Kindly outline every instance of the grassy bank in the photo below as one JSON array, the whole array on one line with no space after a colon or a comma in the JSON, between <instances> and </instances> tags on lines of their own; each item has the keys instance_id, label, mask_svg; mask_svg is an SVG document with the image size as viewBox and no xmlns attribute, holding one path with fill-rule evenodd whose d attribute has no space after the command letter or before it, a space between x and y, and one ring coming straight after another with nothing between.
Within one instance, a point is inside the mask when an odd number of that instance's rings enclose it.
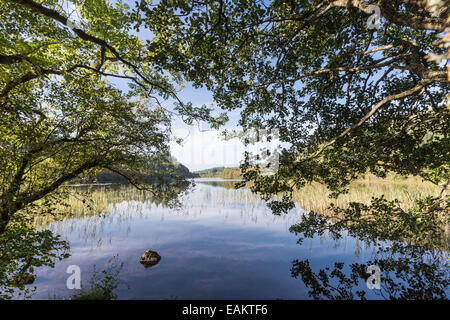
<instances>
[{"instance_id":1,"label":"grassy bank","mask_svg":"<svg viewBox=\"0 0 450 320\"><path fill-rule=\"evenodd\" d=\"M234 167L217 167L219 168L214 168L198 171L193 174L197 174L200 178L212 178L233 179L241 179L242 177L240 168Z\"/></svg>"},{"instance_id":2,"label":"grassy bank","mask_svg":"<svg viewBox=\"0 0 450 320\"><path fill-rule=\"evenodd\" d=\"M308 211L312 210L321 213L327 213L328 206L332 203L339 207L346 208L350 202L361 202L368 205L373 197L380 197L382 194L388 200L398 199L401 203L402 209L408 209L412 207L417 199L423 198L427 196L438 196L440 191L438 187L417 177L399 178L394 176L390 176L384 179L369 175L364 178L356 180L350 184L349 193L341 195L336 199L329 198L330 193L325 186L318 183L312 183L295 192L294 199L302 208Z\"/></svg>"}]
</instances>

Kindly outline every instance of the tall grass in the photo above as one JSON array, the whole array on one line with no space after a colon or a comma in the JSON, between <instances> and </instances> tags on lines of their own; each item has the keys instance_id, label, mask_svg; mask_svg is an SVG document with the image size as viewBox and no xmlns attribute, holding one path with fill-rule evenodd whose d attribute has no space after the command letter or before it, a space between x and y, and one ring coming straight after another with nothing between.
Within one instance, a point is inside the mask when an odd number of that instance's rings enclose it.
<instances>
[{"instance_id":1,"label":"tall grass","mask_svg":"<svg viewBox=\"0 0 450 320\"><path fill-rule=\"evenodd\" d=\"M333 213L328 209L331 203L342 208L347 208L350 202L361 202L369 205L373 197L378 197L382 195L388 200L399 199L401 208L406 210L412 207L418 199L428 196L438 196L440 191L439 187L415 177L403 178L392 176L382 179L369 175L352 183L349 188L349 192L341 195L336 199L329 197L330 192L325 186L318 183L313 183L295 191L293 199L302 209L323 214ZM74 189L71 196L65 204L61 204L59 217L50 215L40 216L35 219L36 225L43 225L64 218L94 216L108 213L108 207L123 201L160 202L152 198L152 195L129 186L121 186L117 188L105 187L88 189L78 188Z\"/></svg>"},{"instance_id":2,"label":"tall grass","mask_svg":"<svg viewBox=\"0 0 450 320\"><path fill-rule=\"evenodd\" d=\"M388 200L399 199L401 208L406 210L414 206L415 202L419 199L428 196L439 196L440 188L428 182L416 177L401 178L393 176L389 176L384 179L369 175L361 179L356 180L350 184L348 193L340 195L337 199L329 197L330 192L325 186L318 183L312 183L294 192L294 201L298 203L303 209L320 213L329 213L328 207L332 203L339 207L344 208L348 207L350 202L360 202L366 204L370 204L372 198L383 196Z\"/></svg>"},{"instance_id":3,"label":"tall grass","mask_svg":"<svg viewBox=\"0 0 450 320\"><path fill-rule=\"evenodd\" d=\"M83 187L71 188L70 197L62 203L58 204L55 211L56 213L52 215L39 215L34 218L34 227L43 226L55 221L67 218L78 218L96 216L108 213L108 208L118 203L125 201L137 201L142 202L151 201L155 201L152 197L151 193L139 190L133 187L126 185L121 185L117 187L97 187L93 188L89 187Z\"/></svg>"}]
</instances>

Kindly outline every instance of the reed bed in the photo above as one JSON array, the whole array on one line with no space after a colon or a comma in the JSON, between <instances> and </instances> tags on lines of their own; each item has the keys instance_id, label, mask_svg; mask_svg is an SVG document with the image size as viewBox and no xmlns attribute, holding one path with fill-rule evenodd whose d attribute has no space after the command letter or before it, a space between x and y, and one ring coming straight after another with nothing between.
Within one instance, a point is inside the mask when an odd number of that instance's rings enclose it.
<instances>
[{"instance_id":1,"label":"reed bed","mask_svg":"<svg viewBox=\"0 0 450 320\"><path fill-rule=\"evenodd\" d=\"M125 201L135 201L144 202L152 200L151 194L126 185L123 185L112 188L113 187L97 187L93 188L87 187L77 187L72 189L69 197L62 203L57 205L55 210L56 214L50 215L39 215L34 218L34 226L43 226L55 221L68 218L76 218L96 216L108 213L108 208L118 203Z\"/></svg>"},{"instance_id":2,"label":"reed bed","mask_svg":"<svg viewBox=\"0 0 450 320\"><path fill-rule=\"evenodd\" d=\"M349 187L349 192L341 195L336 199L329 197L330 192L324 185L317 183L309 184L294 192L293 200L303 209L307 211L313 211L326 215L332 213L328 208L332 202L338 207L345 208L352 202L361 202L369 205L373 197L379 197L383 195L388 200L398 199L402 208L406 210L412 207L418 199L428 196L438 196L440 191L439 187L415 177L402 178L390 177L383 179L372 176L367 176L353 182ZM109 207L123 201L137 201L141 202L154 201L150 194L129 186L117 186L119 187L74 188L71 195L65 203L60 205L57 216L49 215L35 217L36 224L43 225L64 218L93 216L107 213ZM238 194L244 190L237 190ZM248 198L248 192L244 193Z\"/></svg>"},{"instance_id":3,"label":"reed bed","mask_svg":"<svg viewBox=\"0 0 450 320\"><path fill-rule=\"evenodd\" d=\"M429 196L439 196L440 188L431 183L416 177L400 178L391 176L383 179L372 176L367 176L363 178L356 180L350 184L348 193L340 195L336 198L329 198L330 192L325 186L318 183L309 184L294 192L294 201L298 203L304 210L313 211L324 214L329 213L328 206L332 203L339 207L344 208L348 207L350 202L360 202L369 205L373 197L379 197L383 195L385 199L390 200L399 199L401 208L406 210L414 206L415 202L419 199Z\"/></svg>"}]
</instances>

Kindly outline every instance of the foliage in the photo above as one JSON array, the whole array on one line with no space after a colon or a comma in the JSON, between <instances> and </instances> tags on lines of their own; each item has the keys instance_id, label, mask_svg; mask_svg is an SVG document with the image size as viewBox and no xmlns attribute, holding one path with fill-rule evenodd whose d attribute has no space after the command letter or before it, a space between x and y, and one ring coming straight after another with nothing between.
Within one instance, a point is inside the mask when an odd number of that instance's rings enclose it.
<instances>
[{"instance_id":1,"label":"foliage","mask_svg":"<svg viewBox=\"0 0 450 320\"><path fill-rule=\"evenodd\" d=\"M344 262L335 262L332 268L326 267L314 273L309 260L295 260L291 269L291 275L295 278L301 278L303 282L309 289L309 295L315 299L352 300L357 299L366 300L368 291L365 282L369 276L366 272L368 266L373 265L379 266L381 273L381 288L374 290L375 295L383 299L419 300L448 299L448 287L450 283L450 278L447 271L448 265L444 255L440 253L433 255L417 247L403 246L403 252L400 256L395 250L381 250L377 253L375 258L369 260L365 263L353 263L346 267ZM422 257L429 255L428 260Z\"/></svg>"},{"instance_id":2,"label":"foliage","mask_svg":"<svg viewBox=\"0 0 450 320\"><path fill-rule=\"evenodd\" d=\"M349 183L368 170L379 177L385 177L388 171L403 175L417 175L446 189L449 183L450 133L450 105L445 100L450 88L445 59L439 65L432 57L445 54L448 47L441 40L441 35L449 33L449 7L442 1L435 1L432 6L421 0L409 1L364 0L294 1L160 1L157 6L151 6L148 1L142 0L135 13L142 18L138 26L165 25L164 30L155 30L161 37L148 48L159 48L155 58L169 69L181 70L195 86L205 86L213 92L215 103L224 110L239 110L241 115L239 124L246 130L277 130L284 148L281 154L277 173L273 175L262 174L262 168L251 165L248 157L242 167L244 180L253 182L251 189L270 201L274 194L283 194L283 201L273 201L271 207L277 214L292 209L292 191L314 181L325 184L336 194L345 192ZM369 28L368 19L373 12L368 5L377 5L380 9L382 17L379 30Z\"/></svg>"},{"instance_id":3,"label":"foliage","mask_svg":"<svg viewBox=\"0 0 450 320\"><path fill-rule=\"evenodd\" d=\"M118 264L118 256L114 256L113 258L108 261L108 267L100 272L96 270L96 266L94 264L94 271L89 282L89 288L81 288L79 292L71 297L71 300L113 300L117 299L117 294L114 292L123 282L120 280L119 275L123 267L123 263Z\"/></svg>"},{"instance_id":4,"label":"foliage","mask_svg":"<svg viewBox=\"0 0 450 320\"><path fill-rule=\"evenodd\" d=\"M349 207L344 209L331 205L330 209L334 212L331 219L313 212L303 214L300 222L290 228L292 232L310 237L315 233L322 234L328 232L333 238L340 238L342 230L348 230L350 235L368 242L376 243L380 241L406 241L427 249L448 248L448 239L447 228L450 218L447 214L449 207L440 206L442 199L430 197L423 199L414 207L407 211L402 209L399 205L398 200L388 201L382 197L373 199L371 205L366 205L356 202L350 203Z\"/></svg>"},{"instance_id":5,"label":"foliage","mask_svg":"<svg viewBox=\"0 0 450 320\"><path fill-rule=\"evenodd\" d=\"M224 117L213 118L207 108L197 109L179 99L176 92L182 87L177 71L169 74L155 57L156 52L148 48L154 40L144 40L141 35L136 35L132 27L137 21L132 8L123 1L89 0L57 1L1 0L0 8L0 233L4 231L12 216L37 201L51 196L65 183L82 174L95 176L98 170L112 172L121 176L140 188L147 188L159 193L158 186L150 187L148 181L140 181L140 177L154 174L157 167L170 161L168 142L170 138L170 122L173 115L181 115L192 120L198 118L213 122L218 125L224 121ZM167 167L165 173L180 181L184 179L175 168ZM172 110L162 103L166 100L175 104Z\"/></svg>"},{"instance_id":6,"label":"foliage","mask_svg":"<svg viewBox=\"0 0 450 320\"><path fill-rule=\"evenodd\" d=\"M397 199L402 209L406 210L416 205L416 201L422 198L429 196L438 197L441 191L440 187L428 182L424 182L419 178L391 176L382 179L373 176L367 175L363 179L359 178L350 183L348 192L344 194L340 194L337 198L330 198L331 192L324 185L317 183L308 184L298 190L294 190L293 199L301 208L307 211L313 211L322 213L332 215L333 211L328 208L331 203L340 208L346 208L352 202L358 202L363 204L370 205L372 199L381 195L387 200L392 200Z\"/></svg>"},{"instance_id":7,"label":"foliage","mask_svg":"<svg viewBox=\"0 0 450 320\"><path fill-rule=\"evenodd\" d=\"M371 205L364 205L360 203L352 203L345 209L330 206L334 213L331 220L319 214L310 212L303 215L300 223L292 226L289 231L299 236L299 244L306 238L327 234L334 239L338 239L344 234L354 237L375 249L376 253L364 263L354 262L347 266L342 262L335 262L333 266L314 271L308 259L294 259L290 274L295 278L300 278L309 289L310 296L315 299L366 299L368 291L365 282L369 276L366 272L368 266L375 265L379 267L381 272L381 288L374 293L384 299L447 299L450 280L448 269L448 256L449 240L448 229L449 217L446 213L449 208L441 206L439 198L428 197L419 201L417 206L407 211L400 208L398 201L388 201L382 197L373 199Z\"/></svg>"},{"instance_id":8,"label":"foliage","mask_svg":"<svg viewBox=\"0 0 450 320\"><path fill-rule=\"evenodd\" d=\"M34 281L34 270L38 267L53 267L56 260L61 260L69 257L69 246L67 242L60 239L60 236L54 235L51 231L47 230L38 231L28 225L27 220L15 218L5 232L0 235L0 299L10 299L14 297L22 297L27 298L31 296L34 289L21 283L20 279L29 279L31 283Z\"/></svg>"},{"instance_id":9,"label":"foliage","mask_svg":"<svg viewBox=\"0 0 450 320\"><path fill-rule=\"evenodd\" d=\"M234 168L216 167L218 168L214 168L202 170L195 172L197 174L201 177L210 178L234 179L240 179L242 178L240 169L238 168Z\"/></svg>"}]
</instances>

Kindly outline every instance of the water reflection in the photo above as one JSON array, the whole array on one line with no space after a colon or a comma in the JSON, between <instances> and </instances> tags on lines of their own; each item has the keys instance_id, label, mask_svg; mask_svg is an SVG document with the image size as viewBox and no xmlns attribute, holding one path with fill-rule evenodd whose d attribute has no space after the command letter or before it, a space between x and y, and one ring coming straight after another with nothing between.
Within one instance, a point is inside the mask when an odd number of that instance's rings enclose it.
<instances>
[{"instance_id":1,"label":"water reflection","mask_svg":"<svg viewBox=\"0 0 450 320\"><path fill-rule=\"evenodd\" d=\"M447 261L448 255L441 252L430 252L417 247L404 245L402 255L391 248L379 249L374 257L363 263L356 262L347 264L336 259L334 263L322 268L311 268L311 262L307 259L302 260L298 259L294 260L291 270L292 276L301 280L309 289L308 295L315 299L331 299L335 300L350 299L366 299L371 292L383 299L403 299L412 300L435 299L447 299L450 281ZM367 283L369 276L367 272L369 266L378 266L380 270L380 289L368 289Z\"/></svg>"},{"instance_id":2,"label":"water reflection","mask_svg":"<svg viewBox=\"0 0 450 320\"><path fill-rule=\"evenodd\" d=\"M232 186L233 182L219 181L196 181L195 191L183 195L180 199L181 207L171 208L148 199L138 198L119 201L117 196L100 214L90 216L79 214L63 220L47 223L46 228L60 234L71 243L71 258L56 263L54 268L39 268L36 273L37 298L71 295L65 286L67 277L66 267L75 264L81 267L83 281L88 281L93 264L100 267L117 254L123 263L121 276L130 288L117 291L118 299L237 299L300 299L323 298L333 299L430 298L446 298L448 294L448 282L447 261L440 251L428 251L386 242L370 242L345 229L340 229L338 237L318 229L322 220L303 219L299 225L300 218L305 212L298 207L286 215L274 216L263 201L246 189L235 190ZM365 268L371 264L378 264L382 270L382 290L369 290L365 283ZM148 249L155 250L162 257L158 264L149 269L142 268L138 258ZM219 185L226 182L227 186Z\"/></svg>"},{"instance_id":3,"label":"water reflection","mask_svg":"<svg viewBox=\"0 0 450 320\"><path fill-rule=\"evenodd\" d=\"M337 239L341 237L342 231L358 238L368 247L373 248L373 253L362 262L356 261L346 263L337 258L333 263L318 267L313 267L308 259L294 259L291 271L292 276L301 280L309 289L308 294L315 299L366 299L371 293L382 299L403 299L412 300L435 299L447 299L449 291L450 275L448 268L449 255L448 250L448 238L445 209L437 208L431 217L427 217L427 224L419 224L420 228L417 228L417 222L422 222L417 217L400 210L383 199L374 199L371 206L358 207L358 219L354 218L355 212L351 207L346 210L336 210L334 222L312 212L303 215L301 221L290 228L291 232L299 236L298 243L302 243L305 239L321 234L328 233L330 237ZM375 279L367 270L377 268L379 285L376 290L366 283L373 284ZM395 225L396 230L401 228L402 232L387 232Z\"/></svg>"}]
</instances>

